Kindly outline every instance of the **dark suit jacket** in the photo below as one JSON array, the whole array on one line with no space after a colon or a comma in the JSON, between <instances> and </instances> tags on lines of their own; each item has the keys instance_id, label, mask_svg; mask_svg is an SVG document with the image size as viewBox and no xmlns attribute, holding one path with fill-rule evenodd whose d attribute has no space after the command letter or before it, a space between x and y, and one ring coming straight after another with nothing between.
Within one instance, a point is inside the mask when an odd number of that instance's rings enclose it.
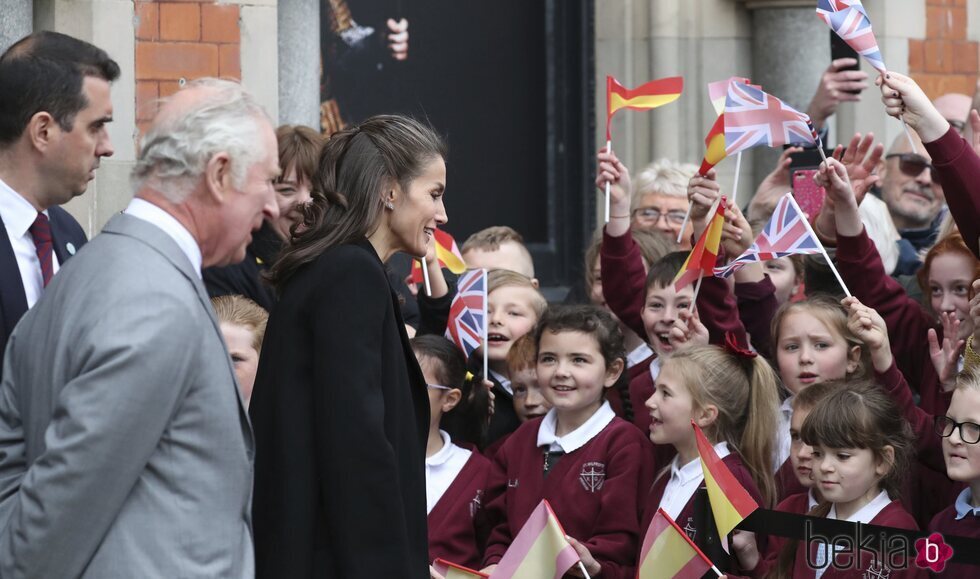
<instances>
[{"instance_id":1,"label":"dark suit jacket","mask_svg":"<svg viewBox=\"0 0 980 579\"><path fill-rule=\"evenodd\" d=\"M3 375L2 354L5 349L8 338L17 323L27 310L27 302L23 287L23 283L10 240L6 232L2 219L0 219L0 379ZM51 225L54 251L61 266L88 240L80 225L68 212L58 206L48 208L49 220ZM68 243L73 245L74 251L68 251Z\"/></svg>"},{"instance_id":2,"label":"dark suit jacket","mask_svg":"<svg viewBox=\"0 0 980 579\"><path fill-rule=\"evenodd\" d=\"M241 295L252 300L268 312L276 301L271 286L261 277L278 255L282 242L268 222L263 222L261 229L256 233L252 242L247 248L245 258L242 262L222 267L209 267L202 271L203 280L210 297L229 295Z\"/></svg>"},{"instance_id":3,"label":"dark suit jacket","mask_svg":"<svg viewBox=\"0 0 980 579\"><path fill-rule=\"evenodd\" d=\"M395 294L387 281L384 266L370 244L365 240L329 249L294 275L284 288L268 322L250 409L256 441L256 479L253 512L258 578L340 578L371 577L428 578L424 458L429 419L429 405L425 381L409 344Z\"/></svg>"}]
</instances>

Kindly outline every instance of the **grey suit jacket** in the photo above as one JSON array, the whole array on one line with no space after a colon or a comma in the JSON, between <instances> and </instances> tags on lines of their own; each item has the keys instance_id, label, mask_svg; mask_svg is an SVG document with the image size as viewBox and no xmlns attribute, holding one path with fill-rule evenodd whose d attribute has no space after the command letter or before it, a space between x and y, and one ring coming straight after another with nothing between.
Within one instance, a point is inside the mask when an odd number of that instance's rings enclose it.
<instances>
[{"instance_id":1,"label":"grey suit jacket","mask_svg":"<svg viewBox=\"0 0 980 579\"><path fill-rule=\"evenodd\" d=\"M253 445L251 430L220 331L203 284L176 243L155 225L122 213L60 270L41 298L16 327L7 346L0 405L0 577L74 578L131 578L250 577L255 575L250 515Z\"/></svg>"}]
</instances>

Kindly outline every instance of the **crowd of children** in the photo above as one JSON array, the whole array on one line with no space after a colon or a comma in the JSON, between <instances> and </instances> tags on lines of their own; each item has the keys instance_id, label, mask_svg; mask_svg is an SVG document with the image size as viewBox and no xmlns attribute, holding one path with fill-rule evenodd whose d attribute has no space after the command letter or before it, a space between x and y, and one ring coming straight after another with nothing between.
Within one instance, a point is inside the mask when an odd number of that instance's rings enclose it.
<instances>
[{"instance_id":1,"label":"crowd of children","mask_svg":"<svg viewBox=\"0 0 980 579\"><path fill-rule=\"evenodd\" d=\"M585 254L584 294L577 305L548 305L538 290L530 257L516 231L500 227L475 234L464 246L467 260L488 268L488 377L479 376L478 354L468 364L443 337L418 336L413 343L429 387L432 415L426 464L429 499L430 555L491 573L540 500L547 498L583 564L568 571L567 577L634 578L644 534L658 508L669 514L696 544L704 545L716 530L707 516L695 426L700 429L729 470L761 507L789 513L910 530L933 530L946 535L980 539L980 429L980 370L972 341L980 324L980 259L954 225L925 251L916 277L924 295L920 301L887 273L875 241L868 234L857 203L870 184L865 159L872 141L856 137L861 154L837 155L822 165L815 179L826 191L834 229L820 238L836 240L835 262L851 298L810 257L784 257L743 267L730 279L705 277L696 298L692 284L678 290L674 283L691 245L707 228L710 208L722 198L713 170L703 176L682 165L658 163L644 171L635 191L626 168L610 151L599 151L597 186L611 185L610 221L597 233ZM714 563L732 577L919 577L927 574L910 558L847 557L837 545L737 530L710 553ZM734 201L725 201L720 264L748 249L765 218L748 221ZM682 233L676 183L686 179L692 224ZM956 561L937 574L952 577L980 576L980 569Z\"/></svg>"}]
</instances>

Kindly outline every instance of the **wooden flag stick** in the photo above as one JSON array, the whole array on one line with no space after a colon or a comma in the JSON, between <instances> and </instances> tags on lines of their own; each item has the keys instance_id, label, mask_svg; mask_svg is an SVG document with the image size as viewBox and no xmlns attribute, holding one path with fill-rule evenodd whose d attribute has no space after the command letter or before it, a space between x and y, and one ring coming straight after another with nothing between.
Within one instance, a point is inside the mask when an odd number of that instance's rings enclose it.
<instances>
[{"instance_id":1,"label":"wooden flag stick","mask_svg":"<svg viewBox=\"0 0 980 579\"><path fill-rule=\"evenodd\" d=\"M610 208L611 200L610 202L611 182L607 180L605 188L605 198L604 202L605 212L605 223L609 223L610 219ZM606 147L606 152L612 154L611 143L611 139L607 140Z\"/></svg>"},{"instance_id":2,"label":"wooden flag stick","mask_svg":"<svg viewBox=\"0 0 980 579\"><path fill-rule=\"evenodd\" d=\"M908 127L907 123L905 121L903 116L899 117L903 125L903 128L911 148L913 154L918 154L916 145Z\"/></svg>"},{"instance_id":3,"label":"wooden flag stick","mask_svg":"<svg viewBox=\"0 0 980 579\"><path fill-rule=\"evenodd\" d=\"M734 182L733 182L731 198L734 200L737 200L737 195L738 185L740 174L740 169L742 158L742 153L743 152L739 151L736 157L736 164L734 176Z\"/></svg>"},{"instance_id":4,"label":"wooden flag stick","mask_svg":"<svg viewBox=\"0 0 980 579\"><path fill-rule=\"evenodd\" d=\"M488 330L489 322L487 310L488 295L487 288L487 270L482 268L482 273L484 284L483 315L483 380L489 380L488 367Z\"/></svg>"},{"instance_id":5,"label":"wooden flag stick","mask_svg":"<svg viewBox=\"0 0 980 579\"><path fill-rule=\"evenodd\" d=\"M696 308L696 302L704 276L704 272L702 270L699 274L698 280L696 284L694 292L694 296L692 300Z\"/></svg>"},{"instance_id":6,"label":"wooden flag stick","mask_svg":"<svg viewBox=\"0 0 980 579\"><path fill-rule=\"evenodd\" d=\"M832 261L823 245L813 230L808 220L804 216L801 221L807 230L808 234L812 236L820 248L821 252L832 272L836 278L847 297L853 297L843 280ZM801 217L806 215L799 206L791 194L788 198Z\"/></svg>"},{"instance_id":7,"label":"wooden flag stick","mask_svg":"<svg viewBox=\"0 0 980 579\"><path fill-rule=\"evenodd\" d=\"M577 563L579 567L582 572L585 579L591 579L590 575L587 571L585 566L584 565L581 561L581 560Z\"/></svg>"},{"instance_id":8,"label":"wooden flag stick","mask_svg":"<svg viewBox=\"0 0 980 579\"><path fill-rule=\"evenodd\" d=\"M425 258L421 258L420 262L423 273L424 283L426 294L429 297L431 297L431 289L427 265Z\"/></svg>"}]
</instances>

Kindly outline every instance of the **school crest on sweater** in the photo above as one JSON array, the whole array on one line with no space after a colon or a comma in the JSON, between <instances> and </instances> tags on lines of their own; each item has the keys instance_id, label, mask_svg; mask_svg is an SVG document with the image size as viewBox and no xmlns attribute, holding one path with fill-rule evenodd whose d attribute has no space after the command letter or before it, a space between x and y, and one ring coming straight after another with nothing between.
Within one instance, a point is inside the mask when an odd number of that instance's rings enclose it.
<instances>
[{"instance_id":1,"label":"school crest on sweater","mask_svg":"<svg viewBox=\"0 0 980 579\"><path fill-rule=\"evenodd\" d=\"M590 492L594 493L601 490L605 481L605 464L601 462L590 461L583 464L580 474L580 481L584 489Z\"/></svg>"}]
</instances>

